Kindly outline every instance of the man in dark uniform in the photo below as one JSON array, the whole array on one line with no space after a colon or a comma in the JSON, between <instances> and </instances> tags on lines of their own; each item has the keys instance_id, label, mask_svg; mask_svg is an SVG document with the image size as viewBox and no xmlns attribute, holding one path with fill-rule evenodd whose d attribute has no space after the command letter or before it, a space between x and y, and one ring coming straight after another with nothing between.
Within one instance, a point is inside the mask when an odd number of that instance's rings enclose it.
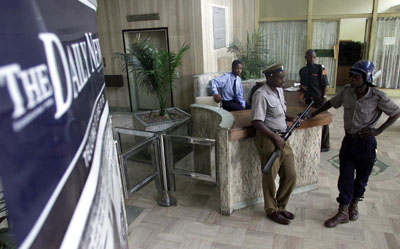
<instances>
[{"instance_id":1,"label":"man in dark uniform","mask_svg":"<svg viewBox=\"0 0 400 249\"><path fill-rule=\"evenodd\" d=\"M295 187L296 177L293 152L288 142L283 139L280 134L286 132L287 128L287 120L295 121L295 118L290 116L286 113L286 105L282 88L286 74L281 64L277 64L267 69L263 72L267 78L267 83L262 85L253 95L252 108L252 124L257 130L255 142L261 161L261 168L265 165L275 148L279 147L281 153L273 165L269 174L262 174L262 183L264 198L264 207L267 217L280 224L288 225L291 219L295 219L295 215L285 209L291 193ZM278 173L280 177L279 188L276 192L275 179Z\"/></svg>"},{"instance_id":2,"label":"man in dark uniform","mask_svg":"<svg viewBox=\"0 0 400 249\"><path fill-rule=\"evenodd\" d=\"M339 155L340 165L340 173L338 181L339 196L335 199L339 202L339 212L333 217L327 220L324 225L329 228L334 227L340 223L347 223L349 219L353 221L358 219L358 211L357 202L363 197L367 183L376 159L376 153L377 143L375 138L396 121L400 116L400 108L383 92L373 87L373 79L374 67L373 63L367 60L362 60L355 63L350 70L350 84L346 85L339 93L328 101L320 108L310 115L310 118L332 107L337 108L344 105L344 122L345 136L343 139ZM375 128L375 126L383 111L389 117L379 128Z\"/></svg>"},{"instance_id":3,"label":"man in dark uniform","mask_svg":"<svg viewBox=\"0 0 400 249\"><path fill-rule=\"evenodd\" d=\"M327 89L328 84L328 80L326 75L326 71L323 65L314 63L316 58L316 54L314 50L310 49L306 51L305 58L308 64L299 71L300 77L301 88L304 92L305 103L308 105L313 99L315 102L312 107L318 108L322 106L326 101L325 96ZM322 128L321 148L321 152L325 152L329 151L330 147L329 136L329 126L325 124Z\"/></svg>"}]
</instances>

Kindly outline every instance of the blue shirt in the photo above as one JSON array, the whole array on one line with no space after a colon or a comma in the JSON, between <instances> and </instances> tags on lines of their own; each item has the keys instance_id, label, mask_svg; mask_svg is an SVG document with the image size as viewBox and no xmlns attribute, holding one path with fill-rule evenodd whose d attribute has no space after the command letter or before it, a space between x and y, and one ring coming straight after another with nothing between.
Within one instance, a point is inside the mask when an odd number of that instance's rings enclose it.
<instances>
[{"instance_id":1,"label":"blue shirt","mask_svg":"<svg viewBox=\"0 0 400 249\"><path fill-rule=\"evenodd\" d=\"M219 89L220 89L221 95L224 101L230 101L234 99L233 87L235 78L236 78L236 92L237 98L241 105L245 108L246 104L243 98L243 90L241 82L241 78L239 76L235 77L232 73L233 72L229 72L211 80L211 89L213 92L213 94L220 94L218 90Z\"/></svg>"}]
</instances>

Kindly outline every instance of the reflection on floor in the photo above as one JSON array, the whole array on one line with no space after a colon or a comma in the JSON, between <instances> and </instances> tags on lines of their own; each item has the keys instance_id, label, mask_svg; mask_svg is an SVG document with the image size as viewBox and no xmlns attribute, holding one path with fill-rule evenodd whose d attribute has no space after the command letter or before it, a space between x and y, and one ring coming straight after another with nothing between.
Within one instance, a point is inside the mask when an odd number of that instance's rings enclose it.
<instances>
[{"instance_id":1,"label":"reflection on floor","mask_svg":"<svg viewBox=\"0 0 400 249\"><path fill-rule=\"evenodd\" d=\"M127 223L130 224L139 216L144 209L144 208L129 205L125 205L127 219Z\"/></svg>"},{"instance_id":2,"label":"reflection on floor","mask_svg":"<svg viewBox=\"0 0 400 249\"><path fill-rule=\"evenodd\" d=\"M400 175L384 180L374 180L369 183L364 201L359 204L360 217L358 221L348 223L332 229L323 228L323 223L326 219L335 214L337 209L337 174L321 167L319 177L318 189L310 192L293 196L289 202L288 209L296 214L295 220L288 226L278 225L265 218L262 204L236 211L230 216L221 216L218 211L218 188L212 184L181 177L177 177L177 190L173 195L178 199L178 206L166 208L157 206L156 201L158 194L152 182L126 201L127 205L143 208L142 212L129 226L129 242L130 248L260 248L288 249L301 248L307 249L328 248L396 249L400 248ZM400 121L398 121L378 137L378 153L392 162L398 163L392 167L399 167L400 157ZM338 150L344 134L342 117L343 109L333 110L330 111L334 116L334 122L330 125L331 135L331 149ZM382 124L388 116L383 115L378 125ZM400 99L396 99L396 103L400 104Z\"/></svg>"}]
</instances>

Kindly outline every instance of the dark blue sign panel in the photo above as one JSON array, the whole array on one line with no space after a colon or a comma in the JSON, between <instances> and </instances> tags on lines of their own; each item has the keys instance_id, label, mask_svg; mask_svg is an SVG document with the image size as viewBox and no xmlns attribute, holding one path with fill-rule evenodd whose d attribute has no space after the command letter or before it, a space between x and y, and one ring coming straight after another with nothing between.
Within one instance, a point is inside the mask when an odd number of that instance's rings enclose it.
<instances>
[{"instance_id":1,"label":"dark blue sign panel","mask_svg":"<svg viewBox=\"0 0 400 249\"><path fill-rule=\"evenodd\" d=\"M59 248L65 235L78 205L90 210L95 193L100 195L101 189L99 178L102 174L101 163L104 158L100 156L105 148L102 144L109 128L107 102L105 97L102 61L97 31L95 5L87 0L7 0L1 2L0 15L0 147L0 172L7 206L13 231L21 248ZM79 203L85 189L92 187L92 194L84 196L90 201L86 204ZM108 145L108 152L112 149L112 145Z\"/></svg>"}]
</instances>

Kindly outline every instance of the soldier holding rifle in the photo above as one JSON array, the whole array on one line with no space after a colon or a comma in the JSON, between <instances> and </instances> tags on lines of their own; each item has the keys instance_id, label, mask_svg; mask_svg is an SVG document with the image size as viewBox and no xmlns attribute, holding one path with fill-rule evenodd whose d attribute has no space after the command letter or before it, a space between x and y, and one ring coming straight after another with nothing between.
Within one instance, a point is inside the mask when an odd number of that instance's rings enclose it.
<instances>
[{"instance_id":1,"label":"soldier holding rifle","mask_svg":"<svg viewBox=\"0 0 400 249\"><path fill-rule=\"evenodd\" d=\"M267 69L263 72L266 77L267 83L263 85L254 93L252 101L252 124L257 130L255 141L256 146L261 159L261 167L264 168L264 166L274 151L277 146L280 150L280 155L276 160L271 169L269 174L263 173L262 185L264 197L264 207L267 217L280 224L288 225L291 219L295 219L295 215L285 209L291 193L295 187L296 177L293 152L289 144L282 139L282 134L286 132L287 128L287 121L294 121L295 117L289 116L286 112L286 106L282 87L284 83L286 73L283 68L282 64L277 64ZM279 188L276 193L275 178L279 173L280 179Z\"/></svg>"}]
</instances>

